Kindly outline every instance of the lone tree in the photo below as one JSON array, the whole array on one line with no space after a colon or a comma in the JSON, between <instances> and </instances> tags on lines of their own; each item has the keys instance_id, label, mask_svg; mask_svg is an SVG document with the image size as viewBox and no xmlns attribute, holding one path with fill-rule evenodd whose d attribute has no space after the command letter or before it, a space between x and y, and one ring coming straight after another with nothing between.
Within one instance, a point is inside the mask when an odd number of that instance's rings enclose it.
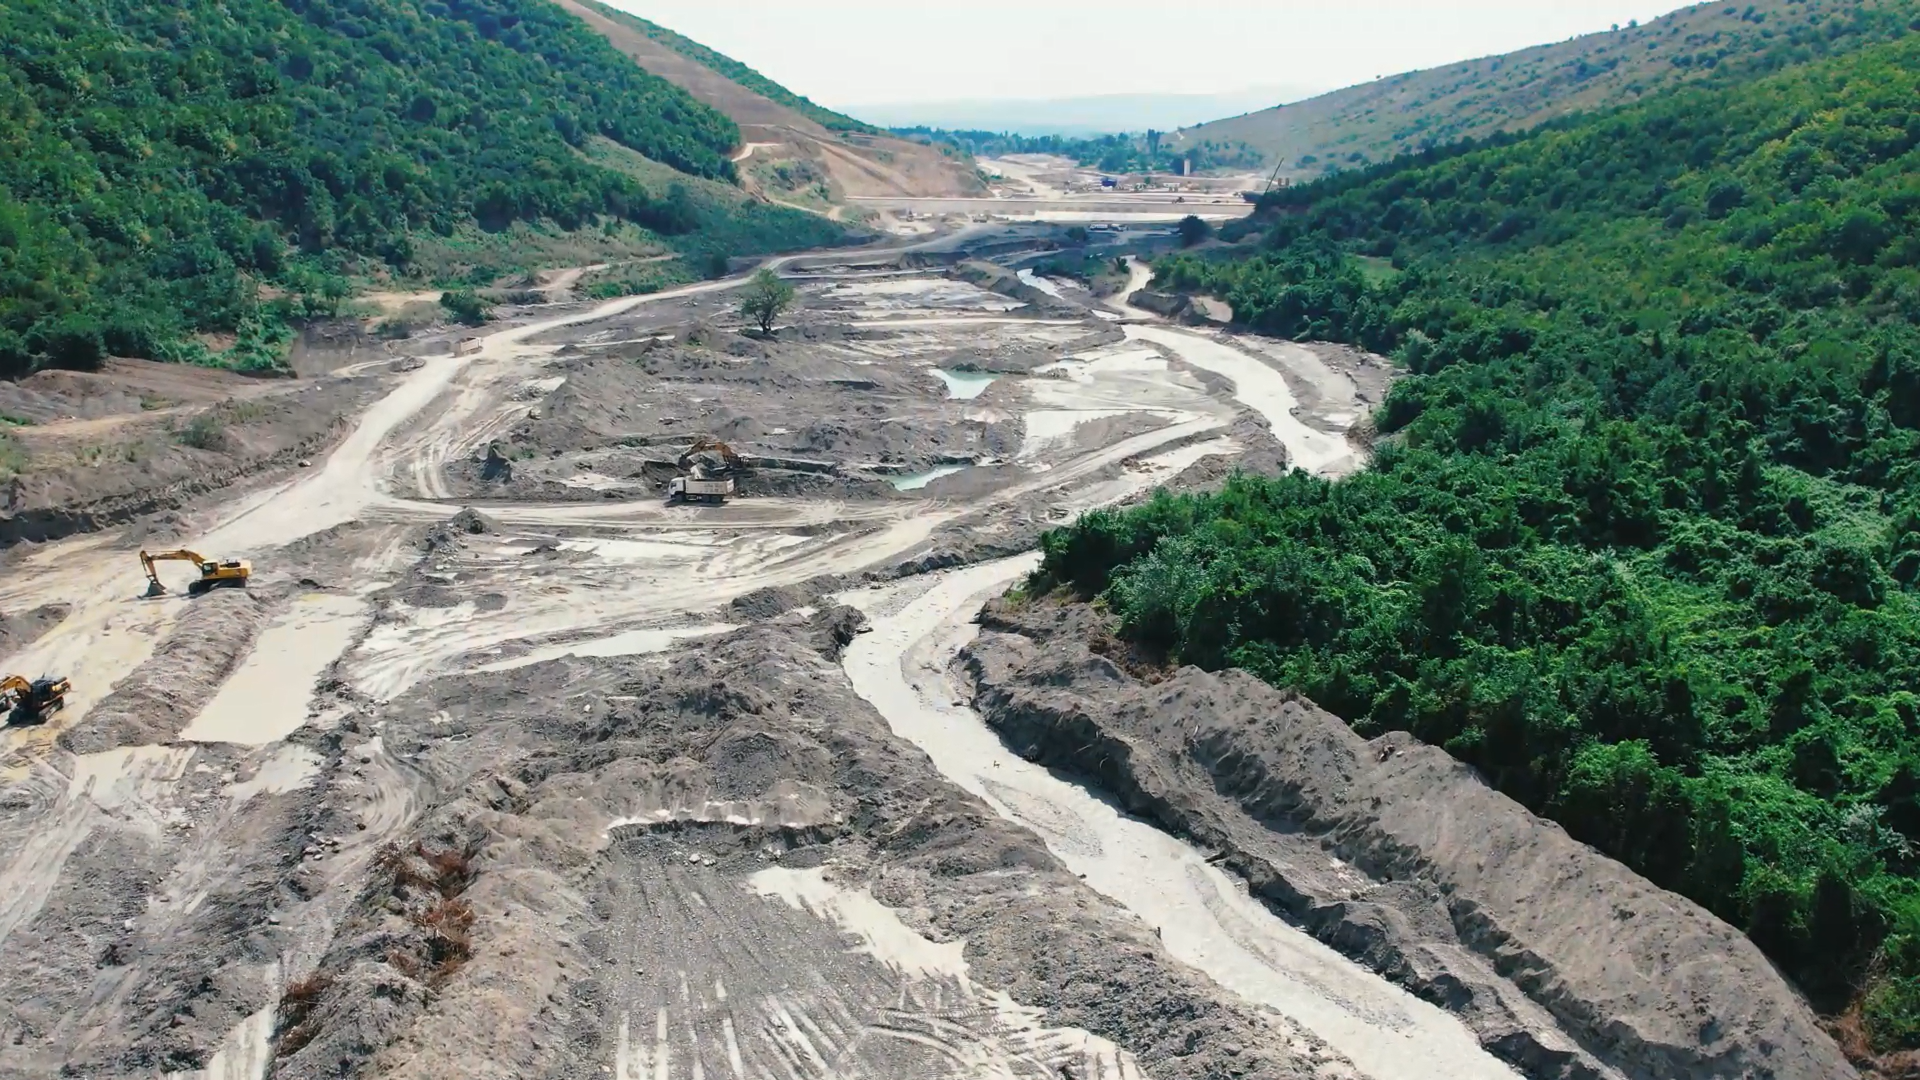
<instances>
[{"instance_id":1,"label":"lone tree","mask_svg":"<svg viewBox=\"0 0 1920 1080\"><path fill-rule=\"evenodd\" d=\"M744 288L740 304L741 316L758 324L763 335L770 335L775 320L794 304L795 290L768 269L761 269Z\"/></svg>"},{"instance_id":2,"label":"lone tree","mask_svg":"<svg viewBox=\"0 0 1920 1080\"><path fill-rule=\"evenodd\" d=\"M1178 222L1177 230L1182 246L1191 247L1207 239L1212 233L1212 228L1207 222L1195 215L1187 215Z\"/></svg>"}]
</instances>

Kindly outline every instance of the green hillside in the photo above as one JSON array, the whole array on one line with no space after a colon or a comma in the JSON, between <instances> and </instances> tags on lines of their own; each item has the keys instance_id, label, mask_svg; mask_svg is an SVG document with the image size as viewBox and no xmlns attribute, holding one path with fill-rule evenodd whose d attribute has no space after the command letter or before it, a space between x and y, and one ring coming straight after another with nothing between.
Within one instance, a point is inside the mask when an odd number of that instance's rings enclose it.
<instances>
[{"instance_id":1,"label":"green hillside","mask_svg":"<svg viewBox=\"0 0 1920 1080\"><path fill-rule=\"evenodd\" d=\"M695 246L713 218L733 215L730 204L702 194L734 180L729 153L740 137L733 122L636 66L571 16L540 0L189 0L167 6L122 0L13 0L0 13L0 375L48 364L86 366L104 354L209 360L194 334L237 333L242 343L222 361L245 366L275 362L289 320L328 310L346 293L348 275L376 269L407 273L421 245L533 223L561 231L623 221L675 246ZM674 169L687 183L649 186L581 152L604 139ZM821 222L775 211L757 213L751 243L764 247L821 241Z\"/></svg>"},{"instance_id":2,"label":"green hillside","mask_svg":"<svg viewBox=\"0 0 1920 1080\"><path fill-rule=\"evenodd\" d=\"M1877 1048L1920 1046L1920 87L1920 37L1738 84L1701 85L1487 146L1443 152L1288 190L1265 206L1265 249L1253 257L1167 259L1156 266L1159 285L1223 295L1246 323L1279 336L1341 340L1391 354L1411 372L1382 406L1374 467L1339 484L1294 475L1239 479L1217 495L1158 499L1137 511L1099 513L1047 536L1038 584L1104 595L1132 638L1204 667L1238 666L1304 692L1366 733L1405 729L1474 765L1497 787L1660 884L1696 899L1748 933L1830 1013L1859 1004Z\"/></svg>"},{"instance_id":3,"label":"green hillside","mask_svg":"<svg viewBox=\"0 0 1920 1080\"><path fill-rule=\"evenodd\" d=\"M743 63L646 19L595 0L583 0L589 7L610 19L636 29L661 45L757 94L794 110L832 131L880 134L878 128L819 105L778 83Z\"/></svg>"},{"instance_id":4,"label":"green hillside","mask_svg":"<svg viewBox=\"0 0 1920 1080\"><path fill-rule=\"evenodd\" d=\"M1652 21L1515 52L1374 80L1305 101L1208 123L1168 137L1174 150L1204 143L1252 145L1271 162L1284 157L1288 174L1308 178L1467 138L1523 130L1569 113L1623 105L1688 81L1731 74L1747 75L1817 58L1904 32L1920 12L1915 0L1744 0L1697 4Z\"/></svg>"}]
</instances>

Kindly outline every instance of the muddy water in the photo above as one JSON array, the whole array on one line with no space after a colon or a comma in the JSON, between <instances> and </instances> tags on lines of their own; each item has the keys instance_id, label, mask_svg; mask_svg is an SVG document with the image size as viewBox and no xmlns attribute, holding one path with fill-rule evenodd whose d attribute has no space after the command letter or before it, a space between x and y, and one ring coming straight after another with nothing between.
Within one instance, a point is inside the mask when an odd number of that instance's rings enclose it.
<instances>
[{"instance_id":1,"label":"muddy water","mask_svg":"<svg viewBox=\"0 0 1920 1080\"><path fill-rule=\"evenodd\" d=\"M1319 1036L1374 1080L1514 1080L1519 1074L1487 1053L1456 1018L1376 977L1274 916L1237 881L1206 861L1203 853L1010 752L970 709L950 704L964 697L947 670L957 651L977 631L967 620L987 597L1001 590L1037 565L1037 555L1026 555L842 596L868 614L875 629L850 645L842 662L857 692L881 712L895 733L921 746L945 776L984 799L1000 814L1033 830L1065 864L1095 889L1157 928L1168 951L1252 1004L1274 1008Z\"/></svg>"},{"instance_id":2,"label":"muddy water","mask_svg":"<svg viewBox=\"0 0 1920 1080\"><path fill-rule=\"evenodd\" d=\"M993 374L953 371L942 369L935 369L935 373L947 386L949 399L962 400L970 400L976 398L997 378Z\"/></svg>"},{"instance_id":3,"label":"muddy water","mask_svg":"<svg viewBox=\"0 0 1920 1080\"><path fill-rule=\"evenodd\" d=\"M1038 276L1031 268L1023 268L1017 272L1018 280L1043 292L1057 299L1064 299L1063 295L1058 285L1052 280Z\"/></svg>"},{"instance_id":4,"label":"muddy water","mask_svg":"<svg viewBox=\"0 0 1920 1080\"><path fill-rule=\"evenodd\" d=\"M477 673L505 671L566 657L610 657L651 654L668 650L683 640L729 632L739 627L731 624L716 623L681 627L638 629L584 641L540 647L514 658L486 663L471 670Z\"/></svg>"},{"instance_id":5,"label":"muddy water","mask_svg":"<svg viewBox=\"0 0 1920 1080\"><path fill-rule=\"evenodd\" d=\"M295 599L289 612L262 633L252 652L180 735L183 741L262 745L287 737L305 721L308 704L321 673L345 652L361 626L368 604L358 597L317 594Z\"/></svg>"},{"instance_id":6,"label":"muddy water","mask_svg":"<svg viewBox=\"0 0 1920 1080\"><path fill-rule=\"evenodd\" d=\"M892 485L896 490L905 491L917 490L925 487L935 480L964 471L972 466L965 464L942 464L927 470L899 477L892 480Z\"/></svg>"},{"instance_id":7,"label":"muddy water","mask_svg":"<svg viewBox=\"0 0 1920 1080\"><path fill-rule=\"evenodd\" d=\"M1297 399L1281 374L1260 359L1208 337L1157 327L1130 325L1124 329L1129 340L1142 340L1166 346L1184 361L1233 381L1235 397L1262 415L1277 439L1287 447L1295 467L1318 473L1336 471L1341 462L1353 456L1354 450L1345 440L1308 427L1293 414Z\"/></svg>"}]
</instances>

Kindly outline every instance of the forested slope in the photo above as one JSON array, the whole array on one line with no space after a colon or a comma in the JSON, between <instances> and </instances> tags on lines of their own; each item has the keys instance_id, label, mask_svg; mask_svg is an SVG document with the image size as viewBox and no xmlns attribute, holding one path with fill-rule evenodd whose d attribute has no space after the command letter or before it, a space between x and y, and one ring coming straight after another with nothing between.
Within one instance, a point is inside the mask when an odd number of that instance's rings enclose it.
<instances>
[{"instance_id":1,"label":"forested slope","mask_svg":"<svg viewBox=\"0 0 1920 1080\"><path fill-rule=\"evenodd\" d=\"M1914 0L1762 0L1734 3L1716 1L1694 5L1651 21L1505 54L1386 77L1299 102L1200 125L1168 137L1174 151L1210 142L1221 145L1249 144L1269 159L1285 158L1285 173L1303 178L1385 161L1393 156L1462 139L1523 130L1576 111L1616 107L1689 81L1750 74L1819 58L1904 32L1920 11Z\"/></svg>"},{"instance_id":2,"label":"forested slope","mask_svg":"<svg viewBox=\"0 0 1920 1080\"><path fill-rule=\"evenodd\" d=\"M1412 372L1384 403L1374 467L1339 484L1304 476L1240 478L1218 495L1158 499L1134 511L1097 513L1047 536L1038 584L1103 594L1132 638L1204 667L1238 666L1306 693L1366 733L1404 728L1478 767L1492 784L1659 883L1696 899L1746 931L1830 1013L1858 1004L1878 1049L1920 1046L1920 408L1920 43L1911 38L1748 82L1686 88L1616 113L1569 121L1495 145L1441 152L1291 190L1268 202L1268 247L1252 259L1175 258L1157 265L1159 284L1227 296L1238 317L1271 334L1340 340L1391 353Z\"/></svg>"},{"instance_id":3,"label":"forested slope","mask_svg":"<svg viewBox=\"0 0 1920 1080\"><path fill-rule=\"evenodd\" d=\"M826 108L776 82L749 66L669 29L633 14L594 0L584 0L585 4L607 18L633 28L691 61L724 76L733 82L772 101L792 109L829 130L879 134L879 128Z\"/></svg>"},{"instance_id":4,"label":"forested slope","mask_svg":"<svg viewBox=\"0 0 1920 1080\"><path fill-rule=\"evenodd\" d=\"M195 0L163 5L122 0L15 0L0 8L0 375L42 364L87 365L105 353L173 359L206 358L195 333L238 332L242 344L229 363L270 362L288 318L327 308L346 292L345 275L372 265L406 272L420 240L539 221L565 230L624 220L667 238L697 238L710 215L733 216L736 210L673 185L652 188L581 153L606 139L697 180L733 181L729 152L740 137L734 122L638 67L565 12L541 0ZM751 212L758 243L817 242L833 230L800 214L763 208Z\"/></svg>"}]
</instances>

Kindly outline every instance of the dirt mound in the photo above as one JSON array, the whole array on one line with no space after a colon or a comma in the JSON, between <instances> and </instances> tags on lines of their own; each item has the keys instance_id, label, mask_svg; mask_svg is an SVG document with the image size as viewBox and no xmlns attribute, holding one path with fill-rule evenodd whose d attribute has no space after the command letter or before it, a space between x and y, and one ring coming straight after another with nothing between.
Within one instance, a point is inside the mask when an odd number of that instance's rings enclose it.
<instances>
[{"instance_id":1,"label":"dirt mound","mask_svg":"<svg viewBox=\"0 0 1920 1080\"><path fill-rule=\"evenodd\" d=\"M1661 891L1498 794L1446 754L1397 733L1366 742L1324 710L1235 670L1217 676L1186 667L1149 686L1089 650L1087 642L1110 640L1103 621L1084 605L995 603L981 621L989 629L965 653L986 719L1025 757L1092 777L1134 811L1212 848L1260 894L1341 950L1462 1016L1489 1048L1539 1076L1596 1076L1598 1062L1636 1080L1742 1077L1776 1080L1856 1075L1806 1007L1746 937L1682 897Z\"/></svg>"},{"instance_id":2,"label":"dirt mound","mask_svg":"<svg viewBox=\"0 0 1920 1080\"><path fill-rule=\"evenodd\" d=\"M470 535L480 535L498 532L497 524L469 506L456 513L446 524L453 531Z\"/></svg>"},{"instance_id":3,"label":"dirt mound","mask_svg":"<svg viewBox=\"0 0 1920 1080\"><path fill-rule=\"evenodd\" d=\"M1184 319L1189 313L1192 301L1186 295L1145 289L1134 291L1126 300L1126 304L1172 319Z\"/></svg>"},{"instance_id":4,"label":"dirt mound","mask_svg":"<svg viewBox=\"0 0 1920 1080\"><path fill-rule=\"evenodd\" d=\"M812 598L810 591L798 586L772 587L755 590L737 598L730 602L727 610L731 616L757 621L763 621L775 618L788 611L808 603Z\"/></svg>"},{"instance_id":5,"label":"dirt mound","mask_svg":"<svg viewBox=\"0 0 1920 1080\"><path fill-rule=\"evenodd\" d=\"M861 1034L900 1025L992 1048L1010 1036L999 1028L971 1030L982 1017L938 1007L966 978L1037 1008L988 1015L1027 1026L1012 1035L1020 1075L1123 1076L1113 1067L1090 1073L1049 1046L1100 1048L1111 1064L1112 1040L1138 1055L1140 1072L1165 1080L1226 1076L1280 1080L1327 1076L1325 1050L1279 1019L1223 1002L1205 982L1169 961L1149 928L1091 894L1036 841L939 777L926 757L896 739L805 632L767 626L681 651L670 665L637 658L590 659L432 684L384 709L381 750L433 780L417 826L379 858L314 968L287 973L274 1074L291 1078L358 1074L378 1061L383 1076L594 1075L630 1054L615 1032L641 1030L651 1048L656 1016L669 1016L675 1062L730 1076L727 1035L738 1030L746 1075L777 1074L784 1045L744 1034L780 1030L765 1012L820 1017L835 1033L824 1049L876 1076L943 1075L915 1041ZM882 964L844 930L810 911L795 888L822 904L856 904L926 956L965 957L952 975ZM839 609L815 618L831 636L850 636L858 621Z\"/></svg>"},{"instance_id":6,"label":"dirt mound","mask_svg":"<svg viewBox=\"0 0 1920 1080\"><path fill-rule=\"evenodd\" d=\"M872 629L865 614L850 606L840 605L816 614L810 625L821 653L830 659L837 659L846 646L859 634Z\"/></svg>"},{"instance_id":7,"label":"dirt mound","mask_svg":"<svg viewBox=\"0 0 1920 1080\"><path fill-rule=\"evenodd\" d=\"M30 645L66 618L71 609L71 605L56 603L44 605L24 612L9 614L0 612L0 656L5 656L16 650Z\"/></svg>"},{"instance_id":8,"label":"dirt mound","mask_svg":"<svg viewBox=\"0 0 1920 1080\"><path fill-rule=\"evenodd\" d=\"M463 546L467 537L490 534L498 531L496 523L470 507L461 510L447 520L427 527L420 542L421 548L428 552L454 547Z\"/></svg>"},{"instance_id":9,"label":"dirt mound","mask_svg":"<svg viewBox=\"0 0 1920 1080\"><path fill-rule=\"evenodd\" d=\"M246 590L226 588L187 600L164 599L150 602L187 604L168 637L155 649L154 656L97 703L79 724L63 733L58 742L73 753L86 754L118 747L168 743L184 730L232 672L244 661L266 618L267 608Z\"/></svg>"},{"instance_id":10,"label":"dirt mound","mask_svg":"<svg viewBox=\"0 0 1920 1080\"><path fill-rule=\"evenodd\" d=\"M1043 315L1058 315L1074 317L1084 313L1079 306L1063 300L1021 280L1015 272L991 262L975 260L962 263L952 273L954 277L1008 298L1021 301L1029 306L1022 311Z\"/></svg>"},{"instance_id":11,"label":"dirt mound","mask_svg":"<svg viewBox=\"0 0 1920 1080\"><path fill-rule=\"evenodd\" d=\"M378 391L372 380L339 380L301 386L269 396L235 398L207 407L164 407L151 412L107 416L14 429L12 437L29 461L6 485L0 512L0 544L47 540L119 524L152 513L179 508L211 492L266 470L289 467L314 457L347 431L347 421Z\"/></svg>"}]
</instances>

